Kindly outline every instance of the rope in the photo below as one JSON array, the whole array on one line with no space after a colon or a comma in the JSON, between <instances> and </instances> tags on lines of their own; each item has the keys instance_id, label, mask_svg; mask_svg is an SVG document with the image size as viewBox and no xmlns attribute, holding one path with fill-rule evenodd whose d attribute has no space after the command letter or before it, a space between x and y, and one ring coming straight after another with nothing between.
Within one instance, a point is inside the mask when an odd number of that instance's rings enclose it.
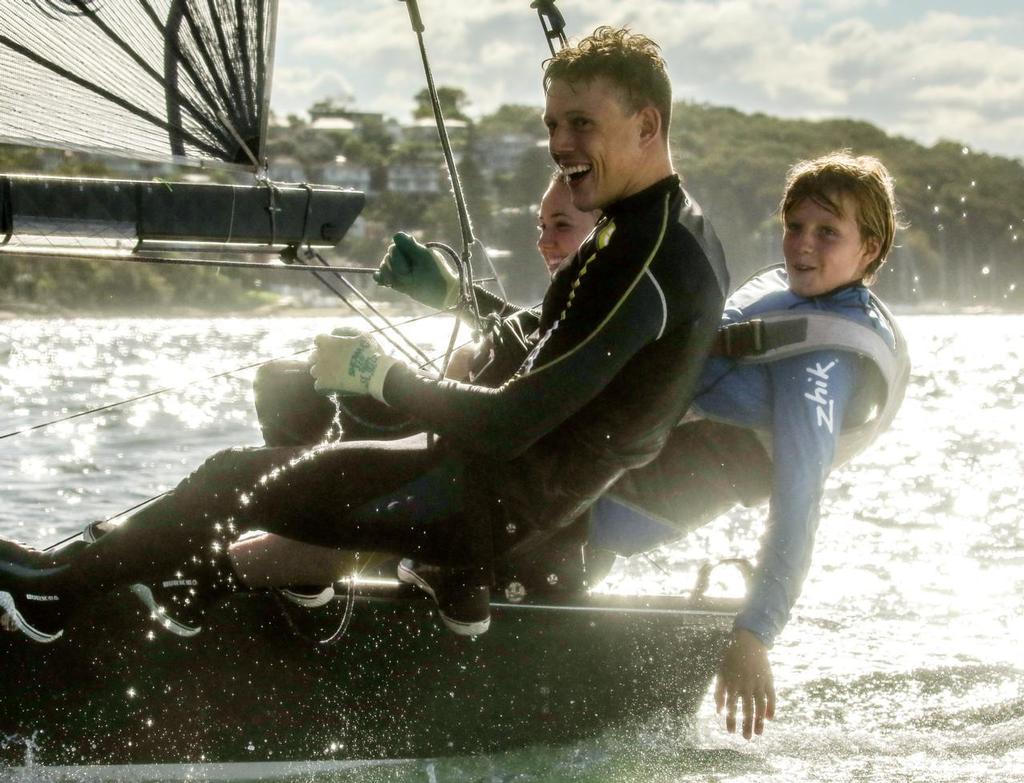
<instances>
[{"instance_id":1,"label":"rope","mask_svg":"<svg viewBox=\"0 0 1024 783\"><path fill-rule=\"evenodd\" d=\"M333 276L358 298L361 304L367 308L372 314L385 324L385 328L393 331L401 339L401 343L387 335L386 337L391 345L412 361L416 362L428 358L421 348L399 329L364 296L361 291L342 275L334 274ZM380 328L369 316L362 312L352 304L339 292L328 286L333 291L358 315L364 319L371 328L380 332ZM317 252L310 249L308 255L317 259L322 266L327 267L327 261ZM409 355L406 347L410 348L420 359ZM318 279L322 279L322 275L317 275Z\"/></svg>"},{"instance_id":2,"label":"rope","mask_svg":"<svg viewBox=\"0 0 1024 783\"><path fill-rule=\"evenodd\" d=\"M228 116L224 111L218 110L217 115L218 119L225 125L234 139L240 146L253 165L255 171L260 170L261 166L257 158L243 138L241 136Z\"/></svg>"}]
</instances>

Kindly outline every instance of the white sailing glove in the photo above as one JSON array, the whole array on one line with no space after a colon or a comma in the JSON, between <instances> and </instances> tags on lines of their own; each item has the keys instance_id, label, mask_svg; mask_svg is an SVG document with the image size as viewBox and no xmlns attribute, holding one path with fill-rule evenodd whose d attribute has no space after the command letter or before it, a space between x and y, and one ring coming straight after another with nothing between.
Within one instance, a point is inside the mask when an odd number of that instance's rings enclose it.
<instances>
[{"instance_id":1,"label":"white sailing glove","mask_svg":"<svg viewBox=\"0 0 1024 783\"><path fill-rule=\"evenodd\" d=\"M320 334L313 340L316 346L310 358L310 373L314 380L314 390L323 393L339 392L343 393L369 395L384 403L383 386L388 370L399 361L386 355L374 338L367 334L355 336L343 336Z\"/></svg>"}]
</instances>

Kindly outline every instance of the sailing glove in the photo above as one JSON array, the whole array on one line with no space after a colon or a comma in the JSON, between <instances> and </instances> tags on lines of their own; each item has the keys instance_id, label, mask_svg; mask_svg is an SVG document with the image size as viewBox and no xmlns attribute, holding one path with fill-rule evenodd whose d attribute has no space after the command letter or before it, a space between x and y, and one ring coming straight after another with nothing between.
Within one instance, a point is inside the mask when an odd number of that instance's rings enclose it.
<instances>
[{"instance_id":1,"label":"sailing glove","mask_svg":"<svg viewBox=\"0 0 1024 783\"><path fill-rule=\"evenodd\" d=\"M370 335L344 336L321 334L314 339L316 347L311 354L309 371L314 380L314 390L326 394L337 392L351 394L370 395L382 402L384 381L390 368L399 361L386 355L381 347Z\"/></svg>"},{"instance_id":2,"label":"sailing glove","mask_svg":"<svg viewBox=\"0 0 1024 783\"><path fill-rule=\"evenodd\" d=\"M459 277L441 253L426 247L405 233L400 232L394 235L393 240L373 278L380 285L392 288L427 306L437 309L445 309L457 304L459 297Z\"/></svg>"}]
</instances>

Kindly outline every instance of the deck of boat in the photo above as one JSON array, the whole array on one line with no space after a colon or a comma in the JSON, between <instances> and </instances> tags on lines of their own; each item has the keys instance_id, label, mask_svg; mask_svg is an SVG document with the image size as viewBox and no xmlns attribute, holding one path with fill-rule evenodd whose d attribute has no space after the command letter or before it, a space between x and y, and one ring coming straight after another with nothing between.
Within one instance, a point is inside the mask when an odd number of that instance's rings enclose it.
<instances>
[{"instance_id":1,"label":"deck of boat","mask_svg":"<svg viewBox=\"0 0 1024 783\"><path fill-rule=\"evenodd\" d=\"M357 590L347 631L335 645L316 644L299 637L267 594L240 594L216 609L206 630L191 640L158 632L128 595L116 595L92 605L53 645L37 645L9 633L1 638L0 721L0 762L22 764L27 755L37 764L97 764L407 758L493 751L532 743L572 741L663 710L678 717L693 713L705 693L737 605L681 596L643 597L592 595L556 602L494 603L491 631L474 639L456 637L441 626L431 603L398 583L372 583ZM312 613L296 610L295 623L317 621L320 635L336 627L345 602L337 598L334 606Z\"/></svg>"}]
</instances>

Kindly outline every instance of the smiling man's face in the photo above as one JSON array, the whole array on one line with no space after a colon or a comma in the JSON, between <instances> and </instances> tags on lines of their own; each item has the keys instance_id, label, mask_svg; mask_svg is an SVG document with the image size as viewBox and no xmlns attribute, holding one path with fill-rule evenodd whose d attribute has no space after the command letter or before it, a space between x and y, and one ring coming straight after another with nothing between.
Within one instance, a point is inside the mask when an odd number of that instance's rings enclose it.
<instances>
[{"instance_id":1,"label":"smiling man's face","mask_svg":"<svg viewBox=\"0 0 1024 783\"><path fill-rule=\"evenodd\" d=\"M599 209L642 190L646 185L642 178L643 146L643 112L630 112L622 98L620 88L602 76L588 82L572 83L559 80L552 81L547 91L544 121L549 133L549 152L561 170L570 189L574 206L583 212Z\"/></svg>"}]
</instances>

